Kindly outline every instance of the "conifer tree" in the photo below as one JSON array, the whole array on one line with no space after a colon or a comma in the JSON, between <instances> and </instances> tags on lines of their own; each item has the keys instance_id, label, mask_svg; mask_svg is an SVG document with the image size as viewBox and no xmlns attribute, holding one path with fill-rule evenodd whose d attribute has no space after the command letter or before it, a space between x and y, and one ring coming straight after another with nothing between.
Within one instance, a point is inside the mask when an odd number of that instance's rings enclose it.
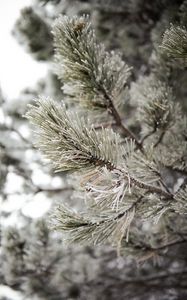
<instances>
[{"instance_id":1,"label":"conifer tree","mask_svg":"<svg viewBox=\"0 0 187 300\"><path fill-rule=\"evenodd\" d=\"M44 82L39 89L41 96L35 96L27 110L25 122L30 121L35 131L34 145L44 154L45 164L39 156L38 161L45 166L46 161L55 174L59 174L65 182L56 205L55 190L43 189L54 201L47 219L36 222L25 221L25 228L2 228L2 236L0 258L1 267L0 278L4 284L22 292L27 297L42 299L127 299L185 299L187 292L186 286L187 204L187 182L186 83L187 37L186 21L187 9L186 1L156 1L152 4L148 1L135 0L125 1L91 1L37 1L33 7L23 10L22 17L18 22L14 31L17 37L24 35L23 41L36 59L52 61L52 43L54 48L55 75L50 75L55 88L50 90ZM2 170L7 177L9 170L6 165L15 165L15 169L19 170L29 183L29 172L24 172L25 166L6 152L6 144L2 144ZM34 187L31 182L33 194L43 190L40 186ZM62 92L58 89L60 81ZM5 195L7 189L1 189ZM27 14L28 20L23 22Z\"/></svg>"},{"instance_id":2,"label":"conifer tree","mask_svg":"<svg viewBox=\"0 0 187 300\"><path fill-rule=\"evenodd\" d=\"M37 145L51 161L56 171L78 171L78 176L81 183L80 189L86 206L85 211L80 213L71 211L63 206L58 209L56 219L55 228L63 232L65 239L80 242L87 240L95 244L103 242L108 239L120 246L123 239L128 245L129 231L134 230L146 221L159 224L166 214L170 220L186 214L186 189L183 179L179 185L168 186L164 174L169 169L171 178L178 171L185 172L185 162L179 164L186 150L181 152L181 143L186 147L186 142L184 136L186 121L186 117L182 112L180 104L176 102L174 93L167 82L162 82L154 75L141 79L141 88L138 83L134 83L130 92L132 100L136 103L136 109L139 116L140 132L138 137L127 127L120 114L123 109L124 94L127 93L126 85L130 74L130 69L122 60L119 54L113 51L107 52L102 44L97 43L95 34L87 17L64 17L57 18L53 30L55 42L55 53L58 77L63 81L63 91L81 109L81 113L73 114L68 112L63 104L58 104L50 99L38 99L36 105L31 106L27 116L38 129ZM181 47L185 48L185 42L177 43L178 49L173 48L176 38L180 39L180 35L173 33L174 28L164 34L162 48L170 56L175 58L176 53L185 60L185 51ZM119 130L120 134L109 128L104 128L103 120L108 118ZM146 245L153 250L163 246L162 240L156 235L154 239L155 248L150 244ZM131 240L131 247L136 246L136 238ZM94 114L97 119L97 129L94 128ZM173 150L168 152L171 146L171 142ZM167 35L172 35L168 40Z\"/></svg>"}]
</instances>

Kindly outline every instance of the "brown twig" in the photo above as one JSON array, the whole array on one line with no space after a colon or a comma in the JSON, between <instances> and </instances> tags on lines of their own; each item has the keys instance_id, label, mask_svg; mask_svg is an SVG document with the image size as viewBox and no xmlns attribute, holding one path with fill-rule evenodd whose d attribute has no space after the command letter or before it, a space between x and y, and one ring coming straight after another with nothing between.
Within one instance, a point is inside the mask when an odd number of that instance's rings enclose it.
<instances>
[{"instance_id":1,"label":"brown twig","mask_svg":"<svg viewBox=\"0 0 187 300\"><path fill-rule=\"evenodd\" d=\"M187 243L187 240L185 239L181 239L173 242L167 243L169 244L162 245L158 247L154 248L151 249L154 251L160 251L170 247L173 247L180 244Z\"/></svg>"},{"instance_id":2,"label":"brown twig","mask_svg":"<svg viewBox=\"0 0 187 300\"><path fill-rule=\"evenodd\" d=\"M115 107L113 100L107 93L103 87L100 87L103 94L106 100L107 104L107 108L108 112L112 115L116 123L116 126L120 127L120 128L125 136L127 136L133 139L135 142L139 150L143 153L144 153L144 151L142 145L138 140L132 131L126 127L123 123L121 118L120 115Z\"/></svg>"}]
</instances>

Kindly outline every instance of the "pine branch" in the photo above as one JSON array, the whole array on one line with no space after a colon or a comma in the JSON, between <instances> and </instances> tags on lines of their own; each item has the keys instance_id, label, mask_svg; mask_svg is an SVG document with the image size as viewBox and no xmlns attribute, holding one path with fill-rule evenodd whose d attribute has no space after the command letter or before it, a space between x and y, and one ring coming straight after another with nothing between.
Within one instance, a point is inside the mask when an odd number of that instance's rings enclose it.
<instances>
[{"instance_id":1,"label":"pine branch","mask_svg":"<svg viewBox=\"0 0 187 300\"><path fill-rule=\"evenodd\" d=\"M175 201L172 203L172 207L177 213L182 214L187 214L187 200L186 202L187 196L187 186L186 184L184 188L180 188L178 192L176 193L174 197Z\"/></svg>"},{"instance_id":2,"label":"pine branch","mask_svg":"<svg viewBox=\"0 0 187 300\"><path fill-rule=\"evenodd\" d=\"M91 109L104 110L109 112L113 117L116 123L116 125L120 127L124 135L134 139L139 149L143 151L142 145L135 136L122 122L118 109L123 103L123 97L124 87L130 74L130 69L121 59L119 54L105 51L104 46L97 43L94 31L93 31L87 17L76 18L60 17L55 23L53 31L54 36L57 67L57 72L60 78L65 84L63 88L65 93L69 94L76 101L82 106Z\"/></svg>"},{"instance_id":3,"label":"pine branch","mask_svg":"<svg viewBox=\"0 0 187 300\"><path fill-rule=\"evenodd\" d=\"M105 51L104 46L97 43L94 30L92 29L87 17L74 17L70 18L66 16L62 16L56 20L53 30L58 74L65 84L64 89L67 93L74 97L74 100L78 101L81 106L93 109L107 109L110 101L108 95L112 96L112 101L115 101L115 106L118 107L121 101L120 97L123 91L130 73L130 68L122 61L120 53L110 52Z\"/></svg>"},{"instance_id":4,"label":"pine branch","mask_svg":"<svg viewBox=\"0 0 187 300\"><path fill-rule=\"evenodd\" d=\"M179 118L180 110L177 104L174 104L172 89L164 83L150 76L143 86L137 87L140 91L138 100L140 105L139 115L142 122L150 131L140 143L134 135L123 123L119 111L125 84L129 75L129 67L123 62L118 54L106 52L103 46L98 44L87 17L76 18L61 17L55 22L54 31L56 50L56 59L59 66L58 74L65 84L63 90L82 106L98 112L107 111L114 119L115 125L119 127L124 135L130 137L130 145L128 141L122 147L120 136L114 133L112 129L102 128L98 133L92 124L91 129L85 119L80 119L78 115L66 112L65 107L50 100L39 99L36 105L30 106L30 110L27 114L28 119L38 128L38 139L36 144L52 162L57 171L69 170L74 171L79 170L84 174L82 185L85 189L87 200L91 203L95 200L95 208L93 204L94 216L74 213L66 208L61 207L56 228L68 234L66 239L76 241L91 241L95 243L100 243L106 240L116 238L118 244L127 232L135 214L142 219L159 220L164 213L170 210L180 213L176 203L184 203L184 195L173 195L162 180L158 166L153 155L149 157L149 153L143 146L143 141L152 134L159 132L159 137L153 145L153 149L161 143L162 139ZM135 151L137 146L140 151Z\"/></svg>"},{"instance_id":5,"label":"pine branch","mask_svg":"<svg viewBox=\"0 0 187 300\"><path fill-rule=\"evenodd\" d=\"M160 195L165 200L174 198L172 194L163 190L155 185L151 185L134 177L128 170L127 163L131 154L134 149L134 143L126 142L125 147L121 145L119 136L111 130L103 129L97 133L94 128L87 129L84 119L80 120L77 115L66 112L65 107L57 104L51 100L39 99L36 105L31 105L27 117L39 130L37 134L38 140L36 144L53 163L56 171L69 170L75 171L78 170L86 171L85 179L86 181L85 187L98 204L98 208L103 205L105 215L109 204L110 211L109 216L102 218L94 217L93 221L88 217L84 217L72 214L70 211L62 209L62 215L58 219L60 225L56 227L64 232L68 231L69 239L76 241L83 241L87 240L99 243L113 236L117 238L119 244L126 231L128 232L129 220L132 220L131 216L134 216L137 203L137 197L133 198L128 195L129 201L124 206L127 190L131 194L131 189L138 188L146 193ZM156 216L160 217L163 213L169 209L168 202L156 206L156 210L152 209L149 217ZM107 176L111 177L111 182L107 180ZM99 186L96 185L99 181Z\"/></svg>"},{"instance_id":6,"label":"pine branch","mask_svg":"<svg viewBox=\"0 0 187 300\"><path fill-rule=\"evenodd\" d=\"M171 27L165 31L164 35L163 36L162 45L160 46L162 53L162 54L168 57L174 61L184 63L183 67L187 65L187 32L186 27L171 25Z\"/></svg>"},{"instance_id":7,"label":"pine branch","mask_svg":"<svg viewBox=\"0 0 187 300\"><path fill-rule=\"evenodd\" d=\"M130 92L131 98L132 103L137 106L137 117L140 123L143 132L145 132L145 138L143 138L142 142L148 137L158 132L160 137L173 126L179 119L181 115L181 110L179 105L176 101L172 88L166 83L159 80L155 75L151 75L147 77L140 77L136 83L132 83ZM160 142L160 139L154 143Z\"/></svg>"},{"instance_id":8,"label":"pine branch","mask_svg":"<svg viewBox=\"0 0 187 300\"><path fill-rule=\"evenodd\" d=\"M123 160L122 155L124 151L122 146L120 144L120 137L110 129L103 129L99 132L96 132L94 128L88 129L84 119L79 119L78 115L67 113L64 107L50 100L39 99L36 106L31 106L26 116L39 129L37 145L44 152L45 156L51 160L54 164L54 166L57 171L66 170L74 170L107 166L107 168L112 169L117 165L120 165ZM120 149L122 151L115 151Z\"/></svg>"},{"instance_id":9,"label":"pine branch","mask_svg":"<svg viewBox=\"0 0 187 300\"><path fill-rule=\"evenodd\" d=\"M54 102L50 100L39 99L39 100L36 106L30 106L30 110L26 116L39 129L38 138L36 145L44 152L45 156L51 160L54 166L57 171L85 169L99 167L106 167L110 170L117 170L124 178L128 183L130 180L130 185L134 185L139 188L147 190L151 193L156 193L163 196L168 199L173 197L171 193L166 192L158 187L142 182L134 177L126 170L122 167L125 163L123 156L126 152L125 148L121 145L119 136L111 130L107 129L104 129L100 132L96 132L93 128L89 129L87 128L84 120L79 120L77 115L68 114L63 106L58 105Z\"/></svg>"},{"instance_id":10,"label":"pine branch","mask_svg":"<svg viewBox=\"0 0 187 300\"><path fill-rule=\"evenodd\" d=\"M132 208L126 211L119 214L113 213L112 216L101 215L93 218L88 217L87 214L81 214L74 211L70 210L66 207L61 205L56 212L54 216L54 224L52 225L53 229L62 231L64 235L64 240L69 243L74 242L83 243L87 242L93 244L100 244L110 239L116 244L119 245L125 233L128 234L128 229L134 217L135 211L133 205Z\"/></svg>"},{"instance_id":11,"label":"pine branch","mask_svg":"<svg viewBox=\"0 0 187 300\"><path fill-rule=\"evenodd\" d=\"M93 244L100 244L107 241L112 241L116 245L118 245L118 252L120 249L122 238L126 235L126 242L128 245L128 239L129 229L132 222L135 216L143 220L147 219L152 220L159 220L162 215L169 209L169 202L168 206L164 204L160 200L160 204L153 202L155 199L144 196L136 196L134 200L132 199L128 202L127 198L125 205L120 208L119 212L112 210L113 211L105 210L103 213L102 210L94 211L94 216L90 215L89 212L80 213L73 211L68 208L64 206L60 206L55 213L53 219L53 223L52 227L56 230L60 230L63 234L63 239L69 243L74 242L82 243L87 242ZM145 211L141 209L142 207L142 202L146 202L144 201L148 202L145 208ZM157 250L148 246L147 246L146 251L152 251Z\"/></svg>"}]
</instances>

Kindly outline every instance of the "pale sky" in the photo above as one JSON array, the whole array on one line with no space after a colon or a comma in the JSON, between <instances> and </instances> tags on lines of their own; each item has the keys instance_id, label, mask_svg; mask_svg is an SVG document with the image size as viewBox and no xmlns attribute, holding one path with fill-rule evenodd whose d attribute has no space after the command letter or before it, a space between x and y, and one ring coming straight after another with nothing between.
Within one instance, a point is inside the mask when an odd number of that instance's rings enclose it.
<instances>
[{"instance_id":1,"label":"pale sky","mask_svg":"<svg viewBox=\"0 0 187 300\"><path fill-rule=\"evenodd\" d=\"M33 0L0 0L0 38L1 42L0 51L0 86L5 95L6 96L11 99L17 98L19 94L20 90L27 86L33 86L39 78L45 76L47 68L45 63L39 63L32 59L32 57L27 53L25 53L24 49L19 45L14 37L10 33L18 16L19 16L20 10L22 8L29 5Z\"/></svg>"}]
</instances>

